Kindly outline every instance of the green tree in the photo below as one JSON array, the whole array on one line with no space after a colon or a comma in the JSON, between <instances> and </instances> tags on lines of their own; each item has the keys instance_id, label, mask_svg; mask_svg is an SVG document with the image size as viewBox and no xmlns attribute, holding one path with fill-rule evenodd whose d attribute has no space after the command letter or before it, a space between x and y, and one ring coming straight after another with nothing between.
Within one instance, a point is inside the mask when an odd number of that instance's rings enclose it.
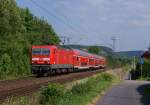
<instances>
[{"instance_id":1,"label":"green tree","mask_svg":"<svg viewBox=\"0 0 150 105\"><path fill-rule=\"evenodd\" d=\"M55 44L59 44L59 39L57 35L50 24L46 21L35 16L26 8L24 9L17 6L15 0L0 0L0 59L1 65L0 69L3 73L0 74L1 75L3 75L0 79L4 79L10 76L14 77L28 75L30 74L30 55L29 51L32 45L40 45ZM3 65L5 61L6 63L7 64ZM5 67L8 65L8 68Z\"/></svg>"},{"instance_id":2,"label":"green tree","mask_svg":"<svg viewBox=\"0 0 150 105\"><path fill-rule=\"evenodd\" d=\"M1 56L0 63L0 78L2 78L4 76L9 75L10 71L11 73L12 67L12 61L10 56L6 53L5 54Z\"/></svg>"}]
</instances>

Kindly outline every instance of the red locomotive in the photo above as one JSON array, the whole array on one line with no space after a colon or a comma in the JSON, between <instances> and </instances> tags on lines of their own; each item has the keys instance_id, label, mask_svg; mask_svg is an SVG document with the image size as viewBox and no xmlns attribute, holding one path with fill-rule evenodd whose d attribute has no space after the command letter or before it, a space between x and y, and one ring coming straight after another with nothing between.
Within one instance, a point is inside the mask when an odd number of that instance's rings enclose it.
<instances>
[{"instance_id":1,"label":"red locomotive","mask_svg":"<svg viewBox=\"0 0 150 105\"><path fill-rule=\"evenodd\" d=\"M31 63L32 73L37 75L40 76L51 74L55 72L61 72L64 70L68 71L67 72L71 71L75 71L78 70L78 71L86 69L90 69L105 68L106 66L106 60L104 57L88 53L84 51L79 50L77 49L69 48L65 46L48 45L46 46L32 46L32 54Z\"/></svg>"}]
</instances>

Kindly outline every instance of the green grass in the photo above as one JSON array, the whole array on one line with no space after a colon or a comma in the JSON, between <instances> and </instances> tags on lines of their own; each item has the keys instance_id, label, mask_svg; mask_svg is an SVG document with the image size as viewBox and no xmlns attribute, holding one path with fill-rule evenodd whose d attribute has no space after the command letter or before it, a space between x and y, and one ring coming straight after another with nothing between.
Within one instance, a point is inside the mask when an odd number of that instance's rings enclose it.
<instances>
[{"instance_id":1,"label":"green grass","mask_svg":"<svg viewBox=\"0 0 150 105\"><path fill-rule=\"evenodd\" d=\"M99 85L95 86L95 89L92 89L85 94L72 94L70 93L66 94L66 96L57 104L55 105L85 105L90 102L92 101L92 99L98 95L103 91L104 91L105 88L106 90L106 86L107 88L110 84L107 82L104 83L105 82L101 82L104 84L103 85L97 84Z\"/></svg>"},{"instance_id":2,"label":"green grass","mask_svg":"<svg viewBox=\"0 0 150 105\"><path fill-rule=\"evenodd\" d=\"M2 104L3 105L85 105L92 101L93 99L104 91L110 86L111 86L115 79L116 78L112 75L107 73L101 73L103 74L99 74L96 76L88 78L87 80L83 82L79 82L73 85L72 88L68 89L64 87L66 86L59 84L50 84L47 86L43 87L39 93L37 93L31 97L24 97L16 99L15 100L11 99L8 101Z\"/></svg>"},{"instance_id":3,"label":"green grass","mask_svg":"<svg viewBox=\"0 0 150 105\"><path fill-rule=\"evenodd\" d=\"M72 87L72 89L68 90L66 90L66 92L62 94L62 92L59 93L62 95L57 95L58 94L56 91L56 95L55 94L54 91L54 89L48 89L52 87L53 87L54 84L50 84L49 86L44 88L42 91L42 92L45 91L43 92L50 90L54 92L49 92L54 94L53 95L51 94L46 94L46 96L45 96L47 101L42 102L42 105L85 105L90 102L92 101L92 99L98 95L108 87L111 85L114 77L112 75L108 74L105 73L105 74L98 75L97 77L88 78L90 79L84 83L77 84ZM44 96L43 98L42 96L41 100L45 100ZM60 87L59 85L56 89L60 90L59 87ZM64 89L61 90L64 91ZM49 99L46 98L49 97ZM57 96L55 97L53 96L55 96ZM42 95L43 97L43 94Z\"/></svg>"},{"instance_id":4,"label":"green grass","mask_svg":"<svg viewBox=\"0 0 150 105\"><path fill-rule=\"evenodd\" d=\"M25 97L16 98L18 99L14 98L9 99L5 102L1 104L3 105L39 105L39 100L38 102L39 94L35 94L37 95L33 95L32 97L23 96Z\"/></svg>"},{"instance_id":5,"label":"green grass","mask_svg":"<svg viewBox=\"0 0 150 105\"><path fill-rule=\"evenodd\" d=\"M143 76L142 78L140 77L137 78L137 80L142 81L150 81L150 77L145 77Z\"/></svg>"}]
</instances>

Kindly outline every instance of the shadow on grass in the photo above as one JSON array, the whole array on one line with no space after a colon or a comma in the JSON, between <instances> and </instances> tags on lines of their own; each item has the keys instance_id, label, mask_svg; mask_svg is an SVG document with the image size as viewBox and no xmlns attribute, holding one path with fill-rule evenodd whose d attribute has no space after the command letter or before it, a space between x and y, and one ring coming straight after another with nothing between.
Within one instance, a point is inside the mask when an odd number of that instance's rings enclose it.
<instances>
[{"instance_id":1,"label":"shadow on grass","mask_svg":"<svg viewBox=\"0 0 150 105\"><path fill-rule=\"evenodd\" d=\"M137 90L140 94L141 96L141 100L140 98L142 105L150 105L150 84L146 84L139 86L137 89Z\"/></svg>"}]
</instances>

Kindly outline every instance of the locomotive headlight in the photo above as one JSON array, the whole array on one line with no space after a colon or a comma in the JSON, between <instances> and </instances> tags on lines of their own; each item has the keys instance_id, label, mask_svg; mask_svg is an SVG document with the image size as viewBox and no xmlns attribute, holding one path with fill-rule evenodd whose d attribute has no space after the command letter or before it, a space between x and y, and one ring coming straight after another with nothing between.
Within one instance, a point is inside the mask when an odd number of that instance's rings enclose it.
<instances>
[{"instance_id":1,"label":"locomotive headlight","mask_svg":"<svg viewBox=\"0 0 150 105\"><path fill-rule=\"evenodd\" d=\"M44 61L50 61L50 58L43 58Z\"/></svg>"},{"instance_id":2,"label":"locomotive headlight","mask_svg":"<svg viewBox=\"0 0 150 105\"><path fill-rule=\"evenodd\" d=\"M39 58L32 58L33 61L39 60Z\"/></svg>"},{"instance_id":3,"label":"locomotive headlight","mask_svg":"<svg viewBox=\"0 0 150 105\"><path fill-rule=\"evenodd\" d=\"M37 61L32 61L32 64L35 64L36 62Z\"/></svg>"}]
</instances>

